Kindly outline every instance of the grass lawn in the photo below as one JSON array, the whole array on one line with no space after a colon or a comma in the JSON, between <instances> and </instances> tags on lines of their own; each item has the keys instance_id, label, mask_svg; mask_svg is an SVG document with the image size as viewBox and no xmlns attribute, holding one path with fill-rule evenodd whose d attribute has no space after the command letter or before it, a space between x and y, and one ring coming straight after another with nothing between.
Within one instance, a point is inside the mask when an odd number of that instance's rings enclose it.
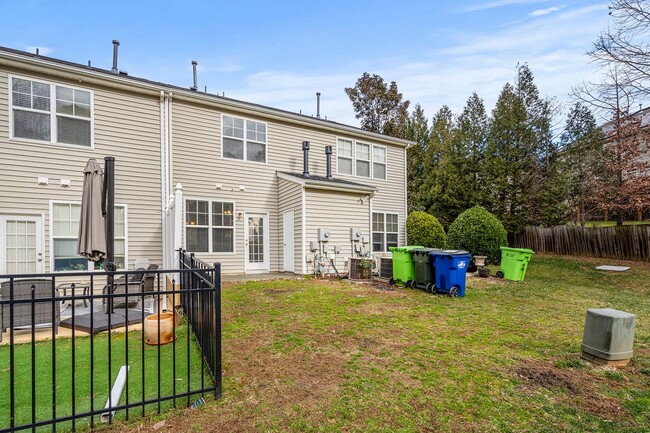
<instances>
[{"instance_id":1,"label":"grass lawn","mask_svg":"<svg viewBox=\"0 0 650 433\"><path fill-rule=\"evenodd\" d=\"M534 255L525 282L517 283L493 279L470 279L466 298L454 299L410 289L384 290L368 285L318 280L282 280L223 285L224 397L195 410L179 409L164 414L165 424L154 431L279 432L563 432L650 432L650 263L628 262L632 269L624 273L602 273L593 268L613 261ZM611 307L637 314L634 358L630 365L618 369L597 367L579 360L585 311L593 307ZM149 420L115 425L113 431L153 431L161 416Z\"/></svg>"},{"instance_id":2,"label":"grass lawn","mask_svg":"<svg viewBox=\"0 0 650 433\"><path fill-rule=\"evenodd\" d=\"M124 333L113 334L111 341L112 374L110 385L108 377L108 333L98 334L94 339L94 363L92 372L90 366L90 337L75 338L75 413L90 411L91 401L90 377L94 376L94 406L95 410L103 408L121 365L129 364L128 387L129 403L142 401L142 340L140 331L133 331L128 334L128 361L126 357L126 339ZM172 395L174 382L179 392L186 392L188 387L187 372L188 337L187 326L183 324L177 328L176 352L176 378L173 369L172 359L174 351L171 344L160 347L160 383L158 379L158 346L144 346L145 369L145 399L158 397L159 383L161 396ZM16 416L16 427L32 421L32 393L31 344L19 344L15 346ZM36 403L36 421L52 419L52 341L41 341L35 345L36 361ZM72 340L68 338L56 339L56 412L58 417L72 414ZM10 402L9 345L0 346L0 426L0 430L10 427ZM192 337L189 345L190 359L190 386L192 390L201 389L201 373L200 352ZM76 421L76 428L82 429L90 424L90 418ZM57 424L57 431L71 430L71 422ZM158 404L152 404L145 407L146 413L157 412ZM140 416L143 410L139 407L130 409L130 415ZM161 403L162 410L172 406L172 402ZM123 419L126 414L122 411L116 414L116 419ZM126 404L126 388L119 403ZM184 398L177 403L183 407L188 400ZM206 387L211 383L206 369ZM38 431L51 431L52 427L43 427ZM99 425L99 417L95 417L95 423Z\"/></svg>"}]
</instances>

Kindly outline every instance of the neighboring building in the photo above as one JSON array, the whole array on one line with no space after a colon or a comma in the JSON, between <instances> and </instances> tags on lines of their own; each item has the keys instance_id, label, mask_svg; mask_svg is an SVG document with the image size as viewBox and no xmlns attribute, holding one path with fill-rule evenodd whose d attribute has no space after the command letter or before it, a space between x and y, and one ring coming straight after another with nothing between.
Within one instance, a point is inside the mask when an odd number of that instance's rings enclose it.
<instances>
[{"instance_id":1,"label":"neighboring building","mask_svg":"<svg viewBox=\"0 0 650 433\"><path fill-rule=\"evenodd\" d=\"M76 254L77 228L84 166L89 158L116 157L116 258L121 267L131 267L134 260L143 256L166 267L175 267L173 250L182 246L207 262L222 262L223 273L276 272L313 273L312 241L318 247L319 229L329 229L330 235L322 245L332 258L335 244L342 248L336 262L338 268L363 243L351 240L350 229L355 228L367 242L365 248L380 252L405 243L406 193L406 147L411 143L321 119L128 76L124 73L67 62L0 47L0 273L63 272L92 266ZM304 176L302 142L310 142L308 174ZM327 176L325 146L331 146L332 177Z\"/></svg>"}]
</instances>

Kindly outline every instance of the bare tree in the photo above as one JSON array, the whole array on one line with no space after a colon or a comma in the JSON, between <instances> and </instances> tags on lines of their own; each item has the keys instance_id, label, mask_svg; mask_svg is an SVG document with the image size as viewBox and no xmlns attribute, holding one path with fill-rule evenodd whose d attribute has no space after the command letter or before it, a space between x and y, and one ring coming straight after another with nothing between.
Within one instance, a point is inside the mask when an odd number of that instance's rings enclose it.
<instances>
[{"instance_id":1,"label":"bare tree","mask_svg":"<svg viewBox=\"0 0 650 433\"><path fill-rule=\"evenodd\" d=\"M638 96L646 97L650 89L650 1L644 0L612 0L609 13L613 20L613 26L602 33L595 42L592 50L587 53L596 64L606 68L613 66L617 68L620 82Z\"/></svg>"}]
</instances>

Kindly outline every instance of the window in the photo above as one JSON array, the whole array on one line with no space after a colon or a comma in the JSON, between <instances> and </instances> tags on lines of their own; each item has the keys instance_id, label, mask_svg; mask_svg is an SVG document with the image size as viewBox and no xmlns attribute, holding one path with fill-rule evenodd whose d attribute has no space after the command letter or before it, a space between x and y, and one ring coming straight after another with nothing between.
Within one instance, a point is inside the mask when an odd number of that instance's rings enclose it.
<instances>
[{"instance_id":1,"label":"window","mask_svg":"<svg viewBox=\"0 0 650 433\"><path fill-rule=\"evenodd\" d=\"M12 137L66 144L70 144L90 147L92 143L92 111L91 92L64 86L20 78L12 77L11 105L12 109Z\"/></svg>"},{"instance_id":2,"label":"window","mask_svg":"<svg viewBox=\"0 0 650 433\"><path fill-rule=\"evenodd\" d=\"M363 177L370 177L370 145L361 143L356 143L356 150L355 154L356 158L356 175Z\"/></svg>"},{"instance_id":3,"label":"window","mask_svg":"<svg viewBox=\"0 0 650 433\"><path fill-rule=\"evenodd\" d=\"M373 213L372 218L372 227L373 231L372 238L372 250L376 252L379 251L389 251L389 248L398 246L398 232L399 234L398 221L399 217L398 214L382 213Z\"/></svg>"},{"instance_id":4,"label":"window","mask_svg":"<svg viewBox=\"0 0 650 433\"><path fill-rule=\"evenodd\" d=\"M234 252L234 203L230 202L226 202L193 200L187 200L185 213L186 217L186 248L191 252L203 252L230 253Z\"/></svg>"},{"instance_id":5,"label":"window","mask_svg":"<svg viewBox=\"0 0 650 433\"><path fill-rule=\"evenodd\" d=\"M343 139L337 139L337 173L340 174L379 179L386 180L387 152L386 148L361 142L355 142L351 140Z\"/></svg>"},{"instance_id":6,"label":"window","mask_svg":"<svg viewBox=\"0 0 650 433\"><path fill-rule=\"evenodd\" d=\"M352 141L340 139L338 141L337 157L338 159L337 169L339 174L343 174L352 175L353 173L352 169L353 159L353 145Z\"/></svg>"},{"instance_id":7,"label":"window","mask_svg":"<svg viewBox=\"0 0 650 433\"><path fill-rule=\"evenodd\" d=\"M257 162L266 163L266 146L267 140L265 123L259 122L223 115L222 142L222 157Z\"/></svg>"},{"instance_id":8,"label":"window","mask_svg":"<svg viewBox=\"0 0 650 433\"><path fill-rule=\"evenodd\" d=\"M386 179L386 148L375 146L373 146L373 178L380 179Z\"/></svg>"},{"instance_id":9,"label":"window","mask_svg":"<svg viewBox=\"0 0 650 433\"><path fill-rule=\"evenodd\" d=\"M84 271L89 269L89 263L84 257L77 255L77 246L81 204L77 203L53 203L52 210L52 271ZM119 269L126 269L127 238L126 233L126 207L115 205L114 242L114 260Z\"/></svg>"}]
</instances>

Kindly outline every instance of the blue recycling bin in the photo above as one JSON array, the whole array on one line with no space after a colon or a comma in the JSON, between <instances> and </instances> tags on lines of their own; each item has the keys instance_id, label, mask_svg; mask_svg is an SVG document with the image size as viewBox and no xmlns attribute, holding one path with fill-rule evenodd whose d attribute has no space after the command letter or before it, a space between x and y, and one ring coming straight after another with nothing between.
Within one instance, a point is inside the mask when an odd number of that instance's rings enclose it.
<instances>
[{"instance_id":1,"label":"blue recycling bin","mask_svg":"<svg viewBox=\"0 0 650 433\"><path fill-rule=\"evenodd\" d=\"M471 259L471 254L466 251L458 250L443 250L430 253L433 259L433 264L435 268L436 291L439 293L445 293L453 297L464 297L466 285L466 271Z\"/></svg>"}]
</instances>

